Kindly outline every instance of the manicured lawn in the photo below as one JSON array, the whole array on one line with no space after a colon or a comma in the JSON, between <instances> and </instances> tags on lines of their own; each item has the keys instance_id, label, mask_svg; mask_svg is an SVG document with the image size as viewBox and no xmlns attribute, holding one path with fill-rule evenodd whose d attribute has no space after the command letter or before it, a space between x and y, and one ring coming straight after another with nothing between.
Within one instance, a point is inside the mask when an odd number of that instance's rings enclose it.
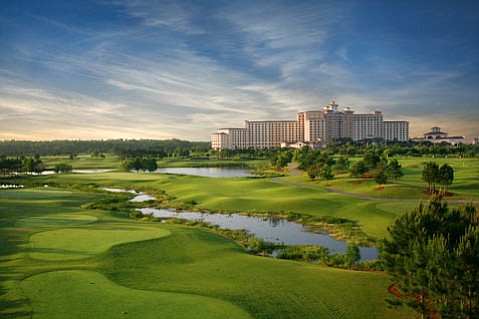
<instances>
[{"instance_id":1,"label":"manicured lawn","mask_svg":"<svg viewBox=\"0 0 479 319\"><path fill-rule=\"evenodd\" d=\"M116 246L104 254L104 259L112 260L104 270L112 281L131 288L198 294L222 299L242 307L257 318L406 318L408 313L387 308L385 301L388 296L387 287L390 283L390 279L384 275L335 269L309 264L252 256L244 253L229 240L201 230L175 227L172 231L172 235L153 241ZM141 271L134 267L131 265L141 265ZM124 256L120 260L115 257Z\"/></svg>"},{"instance_id":2,"label":"manicured lawn","mask_svg":"<svg viewBox=\"0 0 479 319\"><path fill-rule=\"evenodd\" d=\"M402 168L404 176L396 181L389 181L387 185L382 185L383 189L377 189L378 185L371 179L357 179L349 177L349 174L337 174L333 180L327 181L311 181L305 173L301 176L293 176L285 178L285 180L309 186L313 185L331 188L354 194L364 195L385 198L408 199L426 199L429 197L423 192L427 187L426 183L422 181L422 174L423 164L427 162L435 162L441 165L446 163L454 169L454 182L448 189L455 195L447 199L479 200L479 159L475 158L471 159L447 158L398 158L398 161ZM352 158L351 163L361 159L359 158Z\"/></svg>"},{"instance_id":3,"label":"manicured lawn","mask_svg":"<svg viewBox=\"0 0 479 319\"><path fill-rule=\"evenodd\" d=\"M72 270L68 271L56 271L44 273L30 277L22 282L21 287L31 300L35 318L45 319L56 318L135 318L206 318L252 318L247 312L240 308L220 300L191 294L184 294L126 288L110 281L98 272L88 271Z\"/></svg>"},{"instance_id":4,"label":"manicured lawn","mask_svg":"<svg viewBox=\"0 0 479 319\"><path fill-rule=\"evenodd\" d=\"M262 167L269 164L269 160L232 160L210 159L193 159L187 158L183 159L173 158L165 158L157 161L158 167L249 167L253 168L258 167Z\"/></svg>"},{"instance_id":5,"label":"manicured lawn","mask_svg":"<svg viewBox=\"0 0 479 319\"><path fill-rule=\"evenodd\" d=\"M29 254L30 258L44 260L68 260L86 258L107 250L111 247L122 243L146 240L169 235L169 232L163 229L155 229L143 227L124 227L113 224L112 225L78 228L65 228L36 233L30 236L30 247Z\"/></svg>"},{"instance_id":6,"label":"manicured lawn","mask_svg":"<svg viewBox=\"0 0 479 319\"><path fill-rule=\"evenodd\" d=\"M410 310L390 308L384 299L392 298L386 290L391 281L387 275L334 269L317 265L252 256L228 239L201 229L113 218L108 212L80 209L78 204L103 195L49 188L10 190L0 194L0 267L1 281L0 315L12 318L77 318L91 317L102 318L141 318L412 318ZM30 258L31 242L40 244L41 252L58 254L53 260ZM133 174L101 174L101 180L121 176L138 176ZM149 175L148 187L156 185L164 179ZM135 181L127 180L122 186L134 185ZM73 254L76 259L62 258ZM76 258L86 255L90 258Z\"/></svg>"},{"instance_id":7,"label":"manicured lawn","mask_svg":"<svg viewBox=\"0 0 479 319\"><path fill-rule=\"evenodd\" d=\"M41 158L47 169L52 169L56 164L63 163L71 165L73 169L114 169L118 168L119 164L119 160L117 156L110 155L106 154L105 158L97 157L92 157L88 154L82 154L72 159L68 156L47 156Z\"/></svg>"},{"instance_id":8,"label":"manicured lawn","mask_svg":"<svg viewBox=\"0 0 479 319\"><path fill-rule=\"evenodd\" d=\"M239 212L259 212L286 213L290 212L306 214L318 217L328 216L353 220L364 226L363 230L370 236L381 238L386 235L386 228L393 221L398 211L391 213L386 210L370 210L373 202L366 200L329 192L320 188L303 188L272 181L268 179L256 179L242 178L220 179L192 176L181 176L157 174L111 172L100 174L66 174L55 176L43 177L46 182L50 181L80 185L100 185L130 189L143 189L152 191L160 194L164 191L172 198L170 203L177 205L188 202L195 202L195 209L206 209L212 211Z\"/></svg>"}]
</instances>

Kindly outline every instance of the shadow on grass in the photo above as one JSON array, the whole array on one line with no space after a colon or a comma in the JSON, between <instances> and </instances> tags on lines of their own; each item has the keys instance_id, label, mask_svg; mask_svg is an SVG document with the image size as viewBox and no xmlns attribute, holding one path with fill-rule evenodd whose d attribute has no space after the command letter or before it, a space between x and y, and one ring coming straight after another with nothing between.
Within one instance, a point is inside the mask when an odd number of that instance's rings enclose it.
<instances>
[{"instance_id":1,"label":"shadow on grass","mask_svg":"<svg viewBox=\"0 0 479 319\"><path fill-rule=\"evenodd\" d=\"M19 295L11 296L8 295L8 290L4 286L4 284L7 280L12 279L4 274L10 274L14 272L13 267L0 267L0 283L4 283L0 286L0 318L32 318L32 312L24 309L26 308L30 308L30 304L29 299Z\"/></svg>"}]
</instances>

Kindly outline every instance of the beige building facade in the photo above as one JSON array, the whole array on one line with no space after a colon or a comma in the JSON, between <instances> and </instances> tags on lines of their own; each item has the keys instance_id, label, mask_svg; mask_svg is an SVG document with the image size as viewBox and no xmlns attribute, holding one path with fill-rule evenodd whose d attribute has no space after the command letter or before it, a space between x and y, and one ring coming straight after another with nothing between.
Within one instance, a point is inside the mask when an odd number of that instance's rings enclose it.
<instances>
[{"instance_id":1,"label":"beige building facade","mask_svg":"<svg viewBox=\"0 0 479 319\"><path fill-rule=\"evenodd\" d=\"M212 133L211 137L212 147L214 149L246 149L251 147L249 143L248 130L244 128L221 128L216 132Z\"/></svg>"},{"instance_id":2,"label":"beige building facade","mask_svg":"<svg viewBox=\"0 0 479 319\"><path fill-rule=\"evenodd\" d=\"M245 121L244 128L223 128L212 134L212 149L240 149L251 148L258 149L262 148L281 147L281 145L290 145L300 142L309 144L316 143L324 145L343 138L350 138L355 141L378 138L388 140L408 141L409 137L409 123L405 121L383 121L383 113L377 110L370 114L356 114L349 107L339 110L339 105L332 101L321 110L298 112L296 120L284 121Z\"/></svg>"},{"instance_id":3,"label":"beige building facade","mask_svg":"<svg viewBox=\"0 0 479 319\"><path fill-rule=\"evenodd\" d=\"M384 139L390 141L395 141L393 140L402 141L408 141L409 139L409 123L406 121L384 121Z\"/></svg>"}]
</instances>

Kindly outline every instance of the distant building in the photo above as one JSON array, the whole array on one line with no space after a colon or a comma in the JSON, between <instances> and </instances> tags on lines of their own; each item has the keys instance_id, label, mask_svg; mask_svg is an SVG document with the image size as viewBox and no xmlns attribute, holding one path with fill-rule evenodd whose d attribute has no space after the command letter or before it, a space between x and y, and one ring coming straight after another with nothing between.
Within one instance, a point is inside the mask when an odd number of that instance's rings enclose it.
<instances>
[{"instance_id":1,"label":"distant building","mask_svg":"<svg viewBox=\"0 0 479 319\"><path fill-rule=\"evenodd\" d=\"M407 141L409 138L409 122L405 121L384 121L384 139L388 141L398 140L399 141Z\"/></svg>"},{"instance_id":2,"label":"distant building","mask_svg":"<svg viewBox=\"0 0 479 319\"><path fill-rule=\"evenodd\" d=\"M333 101L320 110L299 112L296 120L280 121L245 121L245 128L238 128L220 129L212 135L212 148L217 149L237 149L252 148L256 149L286 146L297 147L303 143L313 148L330 143L336 139L349 138L355 141L370 139L378 139L405 141L409 140L409 123L405 121L383 121L383 113L377 110L370 114L355 114L348 106L341 111L337 108L340 106Z\"/></svg>"},{"instance_id":3,"label":"distant building","mask_svg":"<svg viewBox=\"0 0 479 319\"><path fill-rule=\"evenodd\" d=\"M212 144L212 149L246 149L250 147L248 137L248 130L244 128L223 128L212 134L211 138Z\"/></svg>"},{"instance_id":4,"label":"distant building","mask_svg":"<svg viewBox=\"0 0 479 319\"><path fill-rule=\"evenodd\" d=\"M444 132L442 132L440 127L432 127L430 132L424 133L423 138L415 138L411 140L418 142L424 141L428 141L431 142L435 144L444 142L453 145L464 144L468 144L470 143L466 141L466 136L448 136L448 133Z\"/></svg>"}]
</instances>

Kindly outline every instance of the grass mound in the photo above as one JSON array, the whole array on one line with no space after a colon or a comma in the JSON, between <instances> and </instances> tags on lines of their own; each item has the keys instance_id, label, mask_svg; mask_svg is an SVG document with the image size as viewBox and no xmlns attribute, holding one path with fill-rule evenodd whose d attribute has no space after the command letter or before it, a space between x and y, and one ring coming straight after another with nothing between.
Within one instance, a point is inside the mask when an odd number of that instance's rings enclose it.
<instances>
[{"instance_id":1,"label":"grass mound","mask_svg":"<svg viewBox=\"0 0 479 319\"><path fill-rule=\"evenodd\" d=\"M43 227L67 227L78 226L90 223L97 221L97 218L93 216L83 215L61 214L54 215L50 215L34 216L27 218L21 219L15 222L15 227L32 227L36 228Z\"/></svg>"},{"instance_id":2,"label":"grass mound","mask_svg":"<svg viewBox=\"0 0 479 319\"><path fill-rule=\"evenodd\" d=\"M110 281L102 275L96 272L75 270L77 271L59 271L44 273L30 277L23 281L21 286L31 300L34 309L33 318L38 319L46 318L50 319L57 318L152 318L199 318L197 319L251 318L248 313L238 307L216 299L193 295L152 291L138 290L122 287Z\"/></svg>"},{"instance_id":3,"label":"grass mound","mask_svg":"<svg viewBox=\"0 0 479 319\"><path fill-rule=\"evenodd\" d=\"M43 260L69 260L85 258L98 254L107 250L112 246L128 242L140 241L167 236L169 235L169 231L162 229L158 229L139 227L129 227L107 226L100 228L68 228L42 232L34 234L30 238L31 249L29 254L31 258Z\"/></svg>"}]
</instances>

